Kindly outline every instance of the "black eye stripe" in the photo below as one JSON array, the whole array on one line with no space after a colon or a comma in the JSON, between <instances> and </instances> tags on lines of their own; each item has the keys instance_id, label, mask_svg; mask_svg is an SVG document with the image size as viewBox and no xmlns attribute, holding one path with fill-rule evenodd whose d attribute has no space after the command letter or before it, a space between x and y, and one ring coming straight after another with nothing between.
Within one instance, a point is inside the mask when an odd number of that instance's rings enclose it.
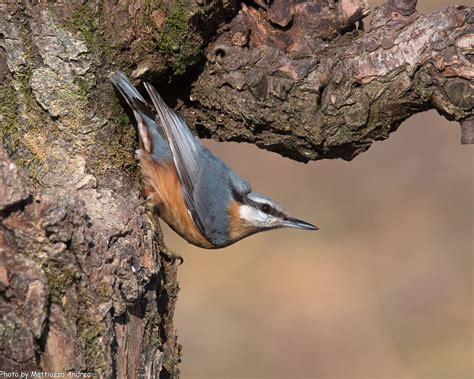
<instances>
[{"instance_id":1,"label":"black eye stripe","mask_svg":"<svg viewBox=\"0 0 474 379\"><path fill-rule=\"evenodd\" d=\"M263 212L268 214L269 212L270 214L271 209L270 205L266 204L262 204L260 207L261 211L263 211Z\"/></svg>"},{"instance_id":2,"label":"black eye stripe","mask_svg":"<svg viewBox=\"0 0 474 379\"><path fill-rule=\"evenodd\" d=\"M280 212L271 205L267 203L263 202L259 202L255 201L248 197L244 197L242 200L248 205L256 209L258 209L264 213L276 216L280 216L281 212Z\"/></svg>"}]
</instances>

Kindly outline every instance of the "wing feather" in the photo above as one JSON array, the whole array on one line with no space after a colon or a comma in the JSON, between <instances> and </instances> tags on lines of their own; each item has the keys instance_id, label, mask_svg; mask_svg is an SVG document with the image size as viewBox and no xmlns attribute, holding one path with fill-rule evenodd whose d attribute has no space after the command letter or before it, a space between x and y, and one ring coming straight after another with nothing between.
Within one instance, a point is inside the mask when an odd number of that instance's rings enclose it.
<instances>
[{"instance_id":1,"label":"wing feather","mask_svg":"<svg viewBox=\"0 0 474 379\"><path fill-rule=\"evenodd\" d=\"M183 119L167 106L158 93L148 82L144 84L156 109L159 121L163 128L182 187L184 200L194 222L203 235L212 243L217 246L223 246L229 243L229 217L228 209L234 193L245 194L250 191L250 185L236 174L221 160L203 146L198 138L194 136Z\"/></svg>"},{"instance_id":2,"label":"wing feather","mask_svg":"<svg viewBox=\"0 0 474 379\"><path fill-rule=\"evenodd\" d=\"M145 87L149 94L155 107L167 139L175 167L182 185L184 199L188 209L196 225L204 236L210 238L206 232L206 228L198 212L196 205L195 192L195 183L198 183L200 175L200 153L202 149L202 145L196 139L187 126L184 120L168 107L156 90L149 83L145 83ZM198 195L197 201L207 201L204 197Z\"/></svg>"}]
</instances>

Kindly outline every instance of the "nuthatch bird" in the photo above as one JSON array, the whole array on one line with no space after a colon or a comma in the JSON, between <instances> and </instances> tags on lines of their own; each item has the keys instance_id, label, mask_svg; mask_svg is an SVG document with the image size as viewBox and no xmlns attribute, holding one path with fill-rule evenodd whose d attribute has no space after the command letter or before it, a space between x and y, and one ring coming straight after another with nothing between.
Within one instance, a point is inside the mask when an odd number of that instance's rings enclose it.
<instances>
[{"instance_id":1,"label":"nuthatch bird","mask_svg":"<svg viewBox=\"0 0 474 379\"><path fill-rule=\"evenodd\" d=\"M111 81L124 98L132 110L137 123L140 143L140 148L137 152L145 185L145 192L148 204L159 209L159 216L175 231L190 243L200 247L209 249L225 247L258 232L285 227L313 230L318 230L316 226L291 217L282 207L264 195L252 191L250 184L235 173L220 159L202 145L199 139L193 135L184 120L166 105L156 90L149 83L145 83L145 87L152 101L154 108L150 106L125 75L120 72L111 76Z\"/></svg>"}]
</instances>

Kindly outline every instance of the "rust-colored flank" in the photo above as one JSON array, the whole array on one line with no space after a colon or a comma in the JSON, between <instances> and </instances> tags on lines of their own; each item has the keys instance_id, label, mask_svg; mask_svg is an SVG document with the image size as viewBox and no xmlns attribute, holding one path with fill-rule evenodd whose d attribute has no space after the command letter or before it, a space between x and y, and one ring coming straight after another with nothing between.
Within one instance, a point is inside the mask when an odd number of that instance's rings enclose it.
<instances>
[{"instance_id":1,"label":"rust-colored flank","mask_svg":"<svg viewBox=\"0 0 474 379\"><path fill-rule=\"evenodd\" d=\"M175 168L172 162L168 162L160 164L152 159L149 154L142 150L140 161L141 171L146 184L145 191L150 206L159 206L160 210L160 217L180 235L191 243L204 248L212 248L214 247L200 232L195 225L189 212L185 204L178 176Z\"/></svg>"}]
</instances>

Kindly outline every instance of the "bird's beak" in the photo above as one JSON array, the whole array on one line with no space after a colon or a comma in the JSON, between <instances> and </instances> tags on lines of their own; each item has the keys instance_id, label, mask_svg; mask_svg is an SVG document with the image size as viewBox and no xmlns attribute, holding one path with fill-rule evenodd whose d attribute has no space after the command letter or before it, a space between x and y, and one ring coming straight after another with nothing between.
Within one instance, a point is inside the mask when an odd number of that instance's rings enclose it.
<instances>
[{"instance_id":1,"label":"bird's beak","mask_svg":"<svg viewBox=\"0 0 474 379\"><path fill-rule=\"evenodd\" d=\"M295 228L303 229L308 230L316 230L320 229L316 226L301 220L289 217L288 217L284 220L283 225L284 227Z\"/></svg>"}]
</instances>

